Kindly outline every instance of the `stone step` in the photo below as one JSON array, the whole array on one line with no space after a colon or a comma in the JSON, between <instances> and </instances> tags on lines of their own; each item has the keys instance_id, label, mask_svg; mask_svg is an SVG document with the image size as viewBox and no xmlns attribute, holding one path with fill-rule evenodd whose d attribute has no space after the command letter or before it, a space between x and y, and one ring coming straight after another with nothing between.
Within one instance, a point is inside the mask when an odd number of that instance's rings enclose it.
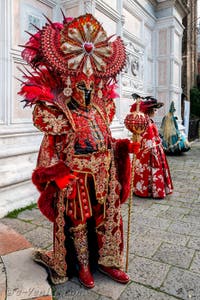
<instances>
[{"instance_id":1,"label":"stone step","mask_svg":"<svg viewBox=\"0 0 200 300\"><path fill-rule=\"evenodd\" d=\"M19 300L23 299L30 300L52 300L52 296L51 287L47 280L47 273L44 268L35 263L32 259L33 248L31 244L22 236L16 232L11 228L1 223L0 224L0 253L1 257L0 266L0 300Z\"/></svg>"}]
</instances>

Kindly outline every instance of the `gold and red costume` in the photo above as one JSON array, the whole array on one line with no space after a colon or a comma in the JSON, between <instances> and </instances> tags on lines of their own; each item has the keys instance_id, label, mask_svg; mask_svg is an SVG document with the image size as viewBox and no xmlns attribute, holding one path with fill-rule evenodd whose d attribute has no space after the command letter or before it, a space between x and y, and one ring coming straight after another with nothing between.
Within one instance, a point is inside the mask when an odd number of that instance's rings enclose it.
<instances>
[{"instance_id":1,"label":"gold and red costume","mask_svg":"<svg viewBox=\"0 0 200 300\"><path fill-rule=\"evenodd\" d=\"M144 131L141 135L140 148L136 155L135 159L134 172L134 180L133 184L134 190L135 195L146 198L151 197L156 199L160 199L164 198L167 194L171 194L173 191L173 185L167 160L163 148L160 136L156 125L151 118L154 114L155 110L163 106L164 104L156 99L150 96L144 98L140 98L140 110L146 117L146 127ZM137 105L138 104L134 103L131 108L130 112L135 112L137 109Z\"/></svg>"},{"instance_id":2,"label":"gold and red costume","mask_svg":"<svg viewBox=\"0 0 200 300\"><path fill-rule=\"evenodd\" d=\"M35 255L35 260L43 263L48 266L55 284L66 280L68 275L72 274L77 260L81 267L88 266L89 262L96 263L104 267L105 274L108 266L108 275L119 281L125 283L129 279L122 274L117 279L113 271L122 269L123 243L123 227L120 209L121 205L129 195L130 177L129 140L125 139L113 140L109 126L114 116L115 110L114 100L115 94L114 89L116 76L124 65L126 56L123 44L119 36L114 42L110 42L103 28L92 15L88 14L69 21L65 18L63 24L53 23L48 24L30 39L21 55L35 69L33 74L23 74L26 79L23 83L20 94L24 96L27 105L35 105L33 116L34 125L45 134L39 152L37 167L33 173L32 180L41 193L38 203L39 208L46 217L54 223L54 242L52 251L38 251ZM94 286L83 277L90 273L84 271L81 278L82 283L90 288Z\"/></svg>"}]
</instances>

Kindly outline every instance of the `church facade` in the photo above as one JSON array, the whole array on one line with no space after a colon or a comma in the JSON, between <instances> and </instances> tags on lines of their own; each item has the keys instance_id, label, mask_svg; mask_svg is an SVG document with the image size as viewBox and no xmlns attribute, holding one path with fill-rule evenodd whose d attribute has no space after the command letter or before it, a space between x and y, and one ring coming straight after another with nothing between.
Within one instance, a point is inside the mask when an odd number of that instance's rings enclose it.
<instances>
[{"instance_id":1,"label":"church facade","mask_svg":"<svg viewBox=\"0 0 200 300\"><path fill-rule=\"evenodd\" d=\"M141 0L17 0L0 1L0 17L2 24L0 39L0 92L1 96L0 107L0 217L15 209L28 205L36 201L37 193L30 180L32 172L36 164L37 154L42 137L40 132L32 124L32 112L30 108L23 109L20 96L16 93L20 90L20 82L15 78L22 78L19 69L23 69L24 62L20 55L22 48L18 45L23 45L29 37L26 31L35 34L35 30L31 23L41 28L46 22L44 15L54 21L62 20L61 8L66 16L74 17L87 13L92 13L103 25L108 35L117 34L123 38L127 53L127 64L118 80L118 92L120 96L116 101L117 112L112 127L113 135L117 137L127 136L127 131L124 127L124 119L132 103L131 94L136 93L145 96L150 94L166 104L159 111L156 122L160 123L162 118L168 110L172 99L175 103L177 114L181 123L182 66L182 42L184 29L183 20L189 12L187 1Z\"/></svg>"}]
</instances>

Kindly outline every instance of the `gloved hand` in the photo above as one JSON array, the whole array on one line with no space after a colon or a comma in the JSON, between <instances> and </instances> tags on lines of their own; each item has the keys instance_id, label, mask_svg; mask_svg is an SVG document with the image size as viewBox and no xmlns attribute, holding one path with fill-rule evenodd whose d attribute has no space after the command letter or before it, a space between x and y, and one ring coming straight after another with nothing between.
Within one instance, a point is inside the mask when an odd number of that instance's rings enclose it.
<instances>
[{"instance_id":1,"label":"gloved hand","mask_svg":"<svg viewBox=\"0 0 200 300\"><path fill-rule=\"evenodd\" d=\"M59 178L56 178L55 181L58 187L62 190L66 190L67 194L68 195L66 195L68 199L74 199L76 195L77 188L76 187L76 182L77 178L76 174L72 173L69 174Z\"/></svg>"}]
</instances>

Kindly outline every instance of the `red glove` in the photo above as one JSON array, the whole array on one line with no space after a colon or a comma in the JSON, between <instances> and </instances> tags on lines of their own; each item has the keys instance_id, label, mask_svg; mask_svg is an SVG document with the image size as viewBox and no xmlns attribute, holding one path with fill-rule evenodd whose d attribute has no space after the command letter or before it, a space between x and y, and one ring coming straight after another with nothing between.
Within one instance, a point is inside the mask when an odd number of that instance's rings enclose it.
<instances>
[{"instance_id":1,"label":"red glove","mask_svg":"<svg viewBox=\"0 0 200 300\"><path fill-rule=\"evenodd\" d=\"M60 189L64 189L70 182L77 178L74 174L67 174L69 175L64 175L66 176L62 177L55 179L55 181L57 185Z\"/></svg>"},{"instance_id":2,"label":"red glove","mask_svg":"<svg viewBox=\"0 0 200 300\"><path fill-rule=\"evenodd\" d=\"M129 146L129 153L132 153L137 154L139 152L140 148L140 142L130 142L128 148Z\"/></svg>"},{"instance_id":3,"label":"red glove","mask_svg":"<svg viewBox=\"0 0 200 300\"><path fill-rule=\"evenodd\" d=\"M66 193L67 191L66 195L68 199L74 199L76 196L77 189L76 185L76 181L77 177L73 174L69 174L62 177L55 179L55 181L58 187L62 190L65 188L67 188Z\"/></svg>"}]
</instances>

